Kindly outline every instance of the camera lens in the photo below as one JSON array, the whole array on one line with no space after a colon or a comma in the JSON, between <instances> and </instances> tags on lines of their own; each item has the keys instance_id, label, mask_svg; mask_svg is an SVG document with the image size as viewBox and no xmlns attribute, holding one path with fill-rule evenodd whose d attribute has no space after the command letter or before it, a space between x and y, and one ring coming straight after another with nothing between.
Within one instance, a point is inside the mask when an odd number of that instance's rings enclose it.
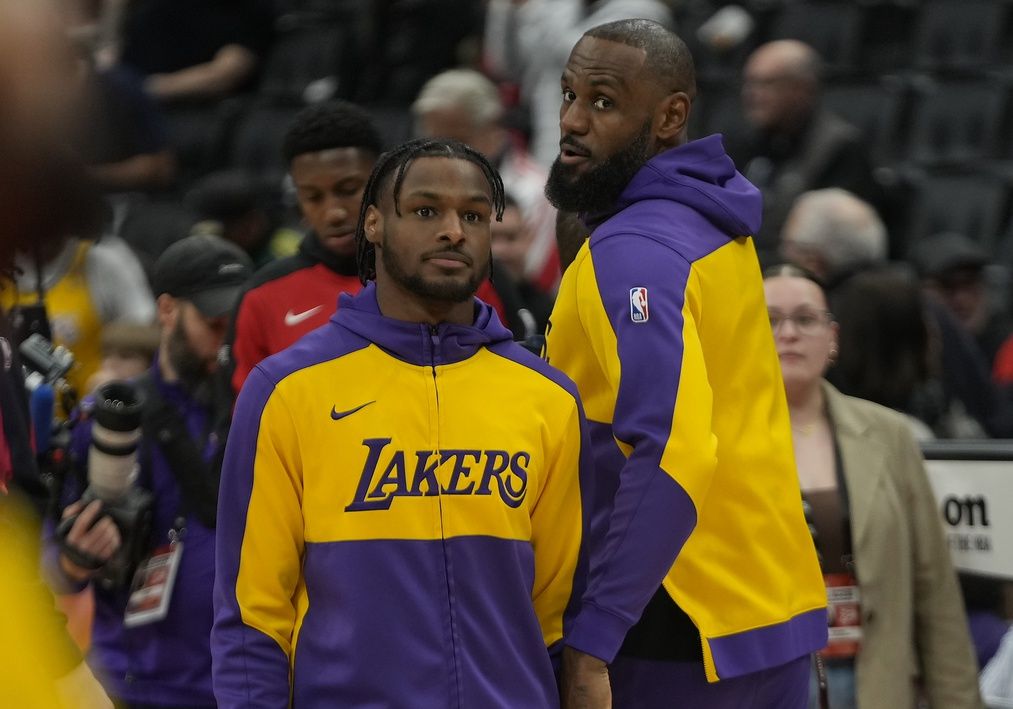
<instances>
[{"instance_id":1,"label":"camera lens","mask_svg":"<svg viewBox=\"0 0 1013 709\"><path fill-rule=\"evenodd\" d=\"M119 432L128 432L139 428L141 423L141 416L143 405L143 397L140 391L132 384L121 381L114 381L103 385L96 391L94 417L97 423L107 430Z\"/></svg>"}]
</instances>

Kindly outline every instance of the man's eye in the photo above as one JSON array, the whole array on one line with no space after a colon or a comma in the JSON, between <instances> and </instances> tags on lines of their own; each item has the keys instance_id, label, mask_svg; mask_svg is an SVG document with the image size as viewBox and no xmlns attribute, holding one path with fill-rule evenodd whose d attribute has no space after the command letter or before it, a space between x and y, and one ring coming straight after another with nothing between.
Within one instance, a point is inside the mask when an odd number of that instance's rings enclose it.
<instances>
[{"instance_id":1,"label":"man's eye","mask_svg":"<svg viewBox=\"0 0 1013 709\"><path fill-rule=\"evenodd\" d=\"M465 220L465 221L475 223L482 222L482 215L476 212L467 212L463 215Z\"/></svg>"},{"instance_id":2,"label":"man's eye","mask_svg":"<svg viewBox=\"0 0 1013 709\"><path fill-rule=\"evenodd\" d=\"M564 101L568 102L572 102L576 98L576 94L571 90L567 89L563 89L562 93L562 97Z\"/></svg>"},{"instance_id":3,"label":"man's eye","mask_svg":"<svg viewBox=\"0 0 1013 709\"><path fill-rule=\"evenodd\" d=\"M423 217L429 217L434 215L435 211L430 207L420 207L414 210L414 211L418 216Z\"/></svg>"},{"instance_id":4,"label":"man's eye","mask_svg":"<svg viewBox=\"0 0 1013 709\"><path fill-rule=\"evenodd\" d=\"M608 110L613 105L611 101L607 98L603 97L599 97L594 101L593 105L595 109L600 110Z\"/></svg>"}]
</instances>

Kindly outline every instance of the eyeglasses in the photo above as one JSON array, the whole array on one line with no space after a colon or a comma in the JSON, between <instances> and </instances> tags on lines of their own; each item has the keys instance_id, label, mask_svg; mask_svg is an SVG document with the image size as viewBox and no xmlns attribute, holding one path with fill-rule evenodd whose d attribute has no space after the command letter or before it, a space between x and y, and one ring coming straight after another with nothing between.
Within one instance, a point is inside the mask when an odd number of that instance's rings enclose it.
<instances>
[{"instance_id":1,"label":"eyeglasses","mask_svg":"<svg viewBox=\"0 0 1013 709\"><path fill-rule=\"evenodd\" d=\"M799 334L809 336L816 334L833 320L832 314L828 311L802 311L791 314L786 314L776 311L768 311L769 318L772 331L776 335L785 322L791 321Z\"/></svg>"}]
</instances>

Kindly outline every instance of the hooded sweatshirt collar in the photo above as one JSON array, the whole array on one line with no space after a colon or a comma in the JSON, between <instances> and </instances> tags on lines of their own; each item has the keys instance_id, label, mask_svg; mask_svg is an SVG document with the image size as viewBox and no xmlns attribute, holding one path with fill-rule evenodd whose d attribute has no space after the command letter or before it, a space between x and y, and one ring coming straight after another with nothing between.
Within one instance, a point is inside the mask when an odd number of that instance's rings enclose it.
<instances>
[{"instance_id":1,"label":"hooded sweatshirt collar","mask_svg":"<svg viewBox=\"0 0 1013 709\"><path fill-rule=\"evenodd\" d=\"M470 358L481 347L512 340L512 334L500 321L494 309L475 297L475 320L470 326L444 323L434 326L424 323L400 321L383 316L378 305L375 282L370 282L356 295L341 294L337 311L332 317L333 322L372 342L392 355L411 364L430 366L449 364Z\"/></svg>"},{"instance_id":2,"label":"hooded sweatshirt collar","mask_svg":"<svg viewBox=\"0 0 1013 709\"><path fill-rule=\"evenodd\" d=\"M731 237L756 234L760 226L762 214L762 198L758 189L737 171L733 162L724 149L721 135L715 134L659 153L644 164L623 191L614 205L604 212L583 215L582 219L592 231L609 218L639 201L662 199L682 203L700 213L720 230Z\"/></svg>"}]
</instances>

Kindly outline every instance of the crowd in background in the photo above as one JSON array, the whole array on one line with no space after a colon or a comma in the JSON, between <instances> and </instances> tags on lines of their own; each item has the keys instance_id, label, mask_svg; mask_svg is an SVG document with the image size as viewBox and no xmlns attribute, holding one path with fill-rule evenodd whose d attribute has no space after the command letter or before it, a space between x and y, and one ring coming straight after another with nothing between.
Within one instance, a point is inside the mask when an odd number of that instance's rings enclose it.
<instances>
[{"instance_id":1,"label":"crowd in background","mask_svg":"<svg viewBox=\"0 0 1013 709\"><path fill-rule=\"evenodd\" d=\"M968 146L928 125L937 152L966 153L922 158L918 140L884 134L893 114L871 125L850 123L867 103L885 110L904 90L882 86L910 83L905 112L916 133L932 118L940 81L973 86L1003 70L998 46L970 54L965 28L951 27L949 44L935 37L940 3L929 3L919 12L887 2L865 10L847 3L745 3L624 1L358 2L348 0L177 2L120 2L64 2L71 41L66 48L66 83L76 96L72 139L106 197L106 216L87 237L104 236L96 250L79 254L73 241L61 255L23 255L18 287L23 300L81 259L96 282L130 297L99 297L98 321L148 320L135 264L115 238L121 238L147 270L167 245L196 229L218 233L242 246L259 266L296 251L302 225L282 155L281 138L299 108L333 98L355 101L372 113L385 149L414 134L460 138L493 158L523 219L518 227L510 214L496 248L510 295L514 331L534 335L544 329L559 271L554 239L556 214L542 194L546 171L557 151L558 76L570 46L585 28L619 17L648 17L678 29L696 51L700 89L693 116L693 138L721 129L740 170L765 193L764 223L756 238L763 263L774 263L782 254L801 259L831 281L832 298L841 298L842 339L866 344L845 350L836 383L851 392L906 412L927 425L920 434L945 437L1013 436L1013 347L1003 252L1007 202L981 202L1002 180L1003 154L983 141ZM909 298L888 298L883 309L857 308L853 318L846 292L856 287L861 302L874 290L908 289ZM788 216L800 194L837 187L865 204L829 195L790 222ZM988 170L991 185L967 200L958 188L935 199L933 189L948 179L971 191ZM896 33L891 45L874 33L900 13L916 29ZM849 8L842 36L831 42L822 26L843 9ZM874 270L890 271L885 285L851 284L851 275ZM75 343L88 361L97 357L98 339L67 332ZM974 7L963 22L973 29L990 10ZM110 253L119 253L125 265L104 278ZM905 302L930 315L912 319L900 310ZM904 59L912 41L919 51Z\"/></svg>"},{"instance_id":2,"label":"crowd in background","mask_svg":"<svg viewBox=\"0 0 1013 709\"><path fill-rule=\"evenodd\" d=\"M14 340L39 331L70 350L77 361L67 380L81 398L106 382L146 371L160 343L154 266L169 246L191 235L217 235L243 250L256 270L242 309L219 325L230 344L280 326L254 310L276 306L272 317L303 329L330 313L257 295L272 281L323 264L358 289L353 251L308 254L306 232L346 239L359 218L354 185L350 207L329 208L324 187L316 195L310 166L293 162L314 148L287 149L286 137L307 108L348 101L363 108L377 134L338 146L375 156L412 136L456 138L484 154L500 172L507 193L503 220L493 226L494 273L485 293L517 340L537 341L547 325L556 289L582 227L551 206L542 191L558 147L559 76L571 47L586 29L617 18L646 16L678 31L693 48L700 82L690 139L720 130L739 170L764 193L764 226L755 236L762 267L789 260L818 277L826 308L839 328L826 378L838 390L902 412L916 438L1013 438L1013 302L1009 299L1011 171L1002 141L1007 95L994 88L979 100L964 93L1009 78L1001 39L986 32L969 44L964 27L1004 27L1013 15L1007 3L970 2L943 34L954 47L931 52L936 14L965 3L883 3L663 0L60 0L61 32L49 35L58 64L49 68L59 97L20 102L28 125L44 114L60 125L61 151L49 157L39 180L14 178L41 192L24 199L13 189L0 194L4 212L53 197L24 223L59 234L57 239L19 242L13 270L0 290L0 307L12 316ZM951 139L934 127L939 102L957 106L937 120L959 127L961 102L982 107L981 131ZM973 628L981 665L997 651L1005 626L1001 621ZM1001 616L1002 599L969 579L965 592L974 612ZM245 353L224 361L237 389L253 361L240 362ZM837 19L836 34L805 14L805 5ZM71 616L87 618L91 601L80 599ZM25 73L42 68L27 54ZM87 619L77 638L87 644Z\"/></svg>"}]
</instances>

